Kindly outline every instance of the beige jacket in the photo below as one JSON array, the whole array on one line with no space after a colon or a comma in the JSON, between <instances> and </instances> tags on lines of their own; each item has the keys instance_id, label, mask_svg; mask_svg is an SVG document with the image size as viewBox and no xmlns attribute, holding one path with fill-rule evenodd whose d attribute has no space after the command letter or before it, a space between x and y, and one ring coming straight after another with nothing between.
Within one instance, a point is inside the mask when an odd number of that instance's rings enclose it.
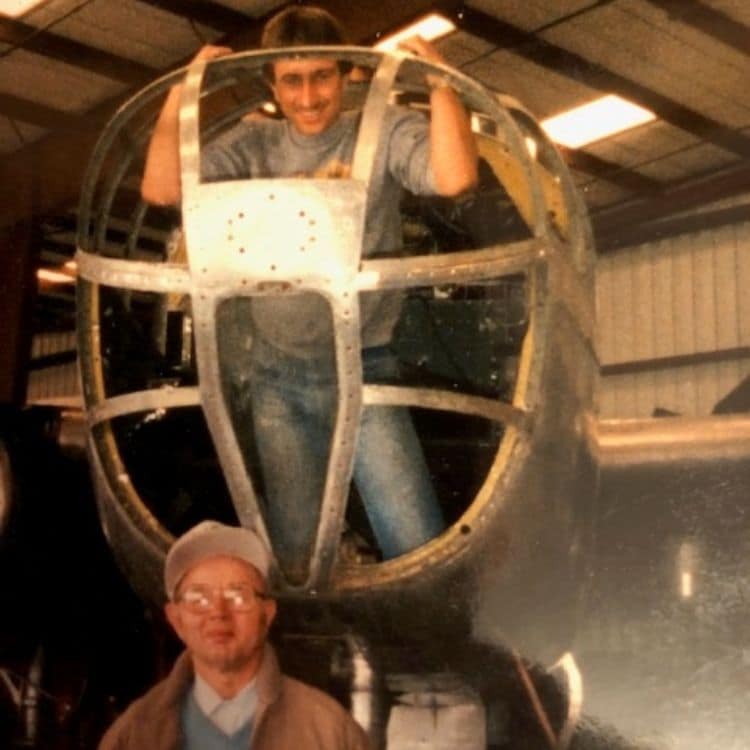
<instances>
[{"instance_id":1,"label":"beige jacket","mask_svg":"<svg viewBox=\"0 0 750 750\"><path fill-rule=\"evenodd\" d=\"M368 750L369 746L365 734L352 718L335 700L318 690L281 674L271 646L267 646L258 676L258 704L251 743L252 750ZM192 665L188 654L183 652L167 677L130 705L105 734L98 750L182 750L181 711L183 698L193 679Z\"/></svg>"}]
</instances>

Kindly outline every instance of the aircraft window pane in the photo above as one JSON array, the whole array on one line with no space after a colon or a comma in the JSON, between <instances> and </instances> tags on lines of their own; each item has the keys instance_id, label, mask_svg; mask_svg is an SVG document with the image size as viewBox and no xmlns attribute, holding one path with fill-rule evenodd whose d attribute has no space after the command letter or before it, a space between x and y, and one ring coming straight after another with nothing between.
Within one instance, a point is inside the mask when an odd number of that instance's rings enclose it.
<instances>
[{"instance_id":1,"label":"aircraft window pane","mask_svg":"<svg viewBox=\"0 0 750 750\"><path fill-rule=\"evenodd\" d=\"M409 385L416 387L438 387L472 394L511 400L515 381L515 368L528 321L525 277L520 274L477 284L451 284L410 290L404 297L394 336L394 346L400 358L402 371Z\"/></svg>"},{"instance_id":2,"label":"aircraft window pane","mask_svg":"<svg viewBox=\"0 0 750 750\"><path fill-rule=\"evenodd\" d=\"M489 418L489 405L504 401L511 411L519 357L528 322L525 278L522 274L470 284L423 287L402 292L371 292L362 294L365 399L348 511L349 529L344 541L344 556L363 561L391 559L435 537L460 518L474 500L495 458L506 427L501 418ZM383 339L386 330L393 330L387 346L367 346L368 340ZM477 401L460 400L462 396L477 397Z\"/></svg>"},{"instance_id":3,"label":"aircraft window pane","mask_svg":"<svg viewBox=\"0 0 750 750\"><path fill-rule=\"evenodd\" d=\"M478 249L522 241L531 238L531 232L521 213L491 165L486 159L480 159L480 182L476 190L455 199L436 196L422 198L407 193L402 203L402 215L404 250L405 255L435 254Z\"/></svg>"},{"instance_id":4,"label":"aircraft window pane","mask_svg":"<svg viewBox=\"0 0 750 750\"><path fill-rule=\"evenodd\" d=\"M566 183L570 178L565 172L565 165L549 138L535 121L522 110L510 109L511 116L521 130L522 137L535 166L547 215L551 220L551 225L562 240L571 241L571 225L578 217L573 217L576 207L572 202L572 196L566 192Z\"/></svg>"},{"instance_id":5,"label":"aircraft window pane","mask_svg":"<svg viewBox=\"0 0 750 750\"><path fill-rule=\"evenodd\" d=\"M99 301L101 352L105 391L107 397L169 385L195 385L196 377L192 348L191 318L187 297L183 295L165 295L101 287Z\"/></svg>"},{"instance_id":6,"label":"aircraft window pane","mask_svg":"<svg viewBox=\"0 0 750 750\"><path fill-rule=\"evenodd\" d=\"M114 419L112 423L114 437L129 478L138 495L147 508L164 527L174 534L182 533L205 518L214 518L229 523L237 523L237 518L203 414L199 408L181 408L144 412Z\"/></svg>"},{"instance_id":7,"label":"aircraft window pane","mask_svg":"<svg viewBox=\"0 0 750 750\"><path fill-rule=\"evenodd\" d=\"M354 474L350 487L345 528L340 553L343 562L373 563L398 557L437 537L465 513L485 481L496 455L504 430L500 423L478 417L426 409L374 405L365 407Z\"/></svg>"}]
</instances>

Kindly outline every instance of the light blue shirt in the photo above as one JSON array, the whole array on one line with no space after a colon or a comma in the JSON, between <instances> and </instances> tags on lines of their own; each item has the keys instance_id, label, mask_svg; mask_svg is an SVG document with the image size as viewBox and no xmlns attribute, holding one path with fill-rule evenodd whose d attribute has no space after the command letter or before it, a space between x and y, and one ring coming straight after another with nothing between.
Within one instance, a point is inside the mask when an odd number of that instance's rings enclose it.
<instances>
[{"instance_id":1,"label":"light blue shirt","mask_svg":"<svg viewBox=\"0 0 750 750\"><path fill-rule=\"evenodd\" d=\"M248 723L253 721L257 710L258 696L255 678L238 692L233 698L227 699L222 698L206 681L196 674L193 689L193 696L198 706L214 725L226 735L231 736Z\"/></svg>"}]
</instances>

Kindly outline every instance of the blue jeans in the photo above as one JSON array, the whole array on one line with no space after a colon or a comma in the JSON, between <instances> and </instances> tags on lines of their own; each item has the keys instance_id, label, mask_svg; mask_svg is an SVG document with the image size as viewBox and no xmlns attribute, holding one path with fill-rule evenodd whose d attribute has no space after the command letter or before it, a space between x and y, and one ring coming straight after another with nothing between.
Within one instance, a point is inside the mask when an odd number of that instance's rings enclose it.
<instances>
[{"instance_id":1,"label":"blue jeans","mask_svg":"<svg viewBox=\"0 0 750 750\"><path fill-rule=\"evenodd\" d=\"M258 340L253 347L249 374L245 373L248 393L252 403L253 431L265 487L267 525L279 560L287 570L304 571L311 555L318 523L337 404L337 393L333 363L296 359ZM368 406L363 409L355 458L353 476L377 542L385 559L396 557L439 535L445 527L443 516L408 409L390 406ZM366 382L392 381L398 377L398 366L395 358L386 347L363 351L364 378Z\"/></svg>"}]
</instances>

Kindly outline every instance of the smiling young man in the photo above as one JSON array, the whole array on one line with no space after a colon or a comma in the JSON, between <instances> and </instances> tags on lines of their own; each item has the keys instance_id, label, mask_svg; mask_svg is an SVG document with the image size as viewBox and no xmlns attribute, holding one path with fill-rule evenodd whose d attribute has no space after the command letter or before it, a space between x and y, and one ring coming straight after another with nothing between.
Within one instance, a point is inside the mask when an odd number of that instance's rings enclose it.
<instances>
[{"instance_id":1,"label":"smiling young man","mask_svg":"<svg viewBox=\"0 0 750 750\"><path fill-rule=\"evenodd\" d=\"M266 577L270 558L267 548L253 531L206 520L178 539L167 554L164 576L167 595L166 617L186 648L167 677L134 703L113 725L100 743L100 750L326 750L367 750L368 745L363 731L337 702L319 691L281 674L267 635L276 612L276 603L268 594Z\"/></svg>"},{"instance_id":2,"label":"smiling young man","mask_svg":"<svg viewBox=\"0 0 750 750\"><path fill-rule=\"evenodd\" d=\"M316 532L337 405L336 371L331 310L323 295L308 292L231 301L231 324L220 326L220 362L240 443L248 455L257 450L262 470L267 527L286 578L297 583L305 581ZM361 113L343 108L344 95L351 65L329 57L302 56L291 53L266 65L265 74L284 119L245 118L203 149L201 178L205 181L274 177L349 178ZM398 254L403 246L400 201L405 189L420 195L456 195L472 188L477 181L477 153L466 112L455 92L441 81L429 79L431 118L406 108L388 107L381 125L368 189L362 256ZM404 407L365 407L361 417L353 475L383 559L394 558L438 536L444 528L443 516L409 412ZM366 382L398 381L398 362L389 347L404 298L400 290L363 293L359 300L363 371ZM168 97L151 140L142 185L143 198L155 204L177 204L180 199L178 132L179 86ZM265 27L260 46L266 49L345 44L347 38L337 20L320 8L293 5L272 18ZM431 62L444 62L432 45L417 37L402 43L405 49ZM205 47L196 58L210 60L231 52L225 47Z\"/></svg>"},{"instance_id":3,"label":"smiling young man","mask_svg":"<svg viewBox=\"0 0 750 750\"><path fill-rule=\"evenodd\" d=\"M344 79L335 60L311 59L309 60L280 60L273 65L274 74L271 86L278 104L282 112L299 134L306 136L314 136L328 129L339 117L343 92Z\"/></svg>"}]
</instances>

